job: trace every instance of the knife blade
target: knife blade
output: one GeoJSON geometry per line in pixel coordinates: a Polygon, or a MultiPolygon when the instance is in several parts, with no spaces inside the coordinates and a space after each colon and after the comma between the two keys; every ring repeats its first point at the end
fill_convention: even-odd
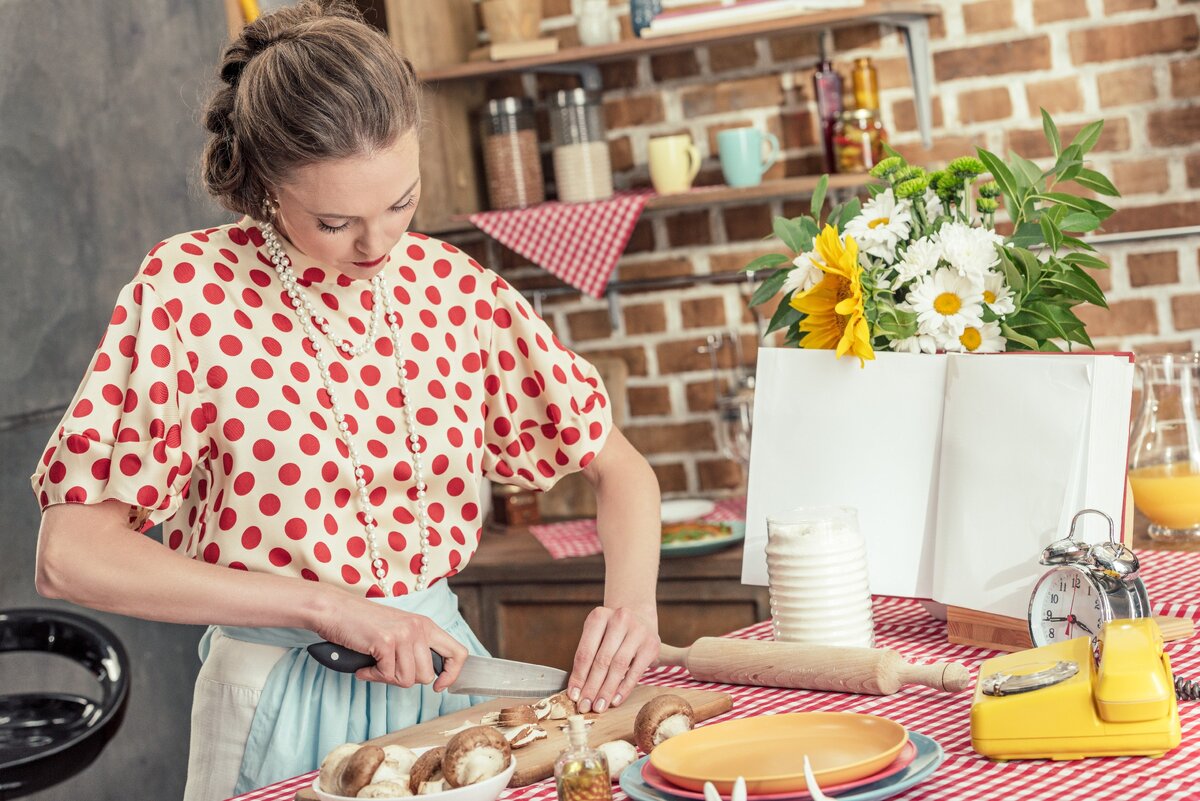
{"type": "MultiPolygon", "coordinates": [[[[567,672],[551,667],[490,657],[468,655],[458,677],[447,690],[452,693],[520,698],[541,698],[565,689],[569,676],[567,672]]],[[[325,641],[307,646],[308,652],[317,662],[330,669],[340,672],[352,673],[375,664],[376,660],[369,655],[325,641]]],[[[444,659],[436,652],[431,651],[434,671],[439,674],[444,671],[444,659]]]]}

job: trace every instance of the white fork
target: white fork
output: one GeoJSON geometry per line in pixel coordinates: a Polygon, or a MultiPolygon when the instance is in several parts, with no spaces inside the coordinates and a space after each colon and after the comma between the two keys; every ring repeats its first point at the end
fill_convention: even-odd
{"type": "Polygon", "coordinates": [[[808,756],[804,754],[803,759],[803,764],[807,790],[811,797],[812,801],[834,801],[833,799],[822,792],[815,778],[808,756]]]}
{"type": "MultiPolygon", "coordinates": [[[[747,801],[747,789],[745,779],[739,776],[735,781],[729,801],[747,801]]],[[[705,801],[723,801],[722,797],[711,782],[706,782],[704,788],[705,801]]]]}

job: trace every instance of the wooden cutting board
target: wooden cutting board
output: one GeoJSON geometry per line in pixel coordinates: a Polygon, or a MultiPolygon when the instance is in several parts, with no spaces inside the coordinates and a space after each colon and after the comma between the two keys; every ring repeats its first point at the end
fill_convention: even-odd
{"type": "MultiPolygon", "coordinates": [[[[592,746],[621,738],[633,743],[634,723],[638,712],[645,703],[658,695],[673,694],[683,697],[693,706],[697,721],[707,720],[732,708],[732,697],[724,692],[638,685],[628,700],[619,707],[610,709],[599,715],[591,714],[585,716],[593,722],[589,732],[589,741],[592,746]]],[[[376,745],[400,744],[411,748],[444,745],[450,738],[441,732],[458,727],[469,720],[477,723],[483,714],[528,701],[497,699],[368,741],[376,745]]],[[[552,776],[554,762],[567,745],[566,734],[558,729],[565,721],[545,721],[549,737],[514,751],[518,764],[509,784],[510,788],[525,786],[552,776]]],[[[317,797],[309,787],[297,792],[296,801],[317,801],[317,797]]]]}

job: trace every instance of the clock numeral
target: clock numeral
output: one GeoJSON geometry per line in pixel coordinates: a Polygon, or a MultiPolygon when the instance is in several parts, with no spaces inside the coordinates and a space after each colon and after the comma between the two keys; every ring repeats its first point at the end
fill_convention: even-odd
{"type": "Polygon", "coordinates": [[[1051,604],[1055,604],[1059,603],[1059,596],[1056,592],[1049,595],[1049,601],[1051,604]]]}
{"type": "Polygon", "coordinates": [[[1081,578],[1077,576],[1072,578],[1072,587],[1077,590],[1081,585],[1081,578]]]}
{"type": "Polygon", "coordinates": [[[1056,630],[1052,627],[1048,629],[1048,635],[1049,639],[1054,639],[1056,636],[1055,631],[1056,630]]]}
{"type": "Polygon", "coordinates": [[[1064,581],[1060,581],[1060,585],[1059,589],[1061,592],[1065,592],[1067,588],[1067,586],[1065,580],[1064,581]]]}
{"type": "Polygon", "coordinates": [[[1101,610],[1102,606],[1099,598],[1096,598],[1094,604],[1094,608],[1097,610],[1101,610]]]}

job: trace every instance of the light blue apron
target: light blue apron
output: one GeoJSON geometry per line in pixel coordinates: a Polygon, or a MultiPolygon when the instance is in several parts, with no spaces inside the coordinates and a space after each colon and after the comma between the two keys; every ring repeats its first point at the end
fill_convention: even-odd
{"type": "MultiPolygon", "coordinates": [[[[275,664],[260,695],[243,756],[235,795],[317,769],[325,754],[341,743],[365,741],[487,700],[479,697],[434,692],[428,684],[403,689],[389,684],[359,681],[354,675],[326,669],[309,656],[305,648],[321,638],[304,629],[220,627],[221,634],[235,639],[290,649],[275,664]]],[[[457,597],[443,580],[424,591],[394,598],[371,599],[391,607],[428,617],[475,655],[488,655],[458,611],[457,597]]],[[[210,627],[200,642],[200,659],[206,659],[215,627],[210,627]]]]}

